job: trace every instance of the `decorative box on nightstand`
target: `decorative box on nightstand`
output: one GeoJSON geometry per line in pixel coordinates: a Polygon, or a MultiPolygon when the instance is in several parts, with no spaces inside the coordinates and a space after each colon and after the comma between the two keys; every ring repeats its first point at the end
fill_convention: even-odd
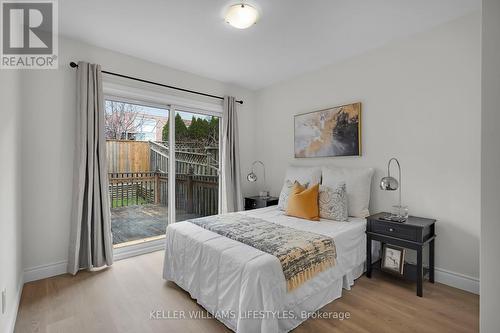
{"type": "MultiPolygon", "coordinates": [[[[405,274],[405,278],[414,279],[417,283],[417,295],[421,297],[423,294],[423,285],[424,271],[422,253],[423,255],[423,249],[428,243],[429,247],[429,268],[425,269],[428,273],[429,282],[434,283],[434,256],[435,228],[435,219],[422,218],[413,216],[409,216],[407,220],[402,223],[389,221],[384,219],[390,213],[378,213],[367,217],[367,227],[366,231],[367,239],[367,262],[371,264],[371,241],[374,240],[384,243],[414,250],[417,252],[417,265],[405,264],[405,270],[409,274],[405,274]]],[[[367,265],[366,277],[371,278],[372,265],[367,265]]]]}
{"type": "Polygon", "coordinates": [[[275,205],[279,204],[278,203],[278,198],[269,196],[270,197],[251,196],[253,197],[245,197],[245,210],[250,210],[254,209],[267,207],[275,205]]]}

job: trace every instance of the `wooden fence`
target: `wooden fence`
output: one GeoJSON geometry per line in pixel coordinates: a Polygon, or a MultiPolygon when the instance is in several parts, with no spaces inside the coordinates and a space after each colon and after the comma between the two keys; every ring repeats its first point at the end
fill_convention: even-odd
{"type": "MultiPolygon", "coordinates": [[[[210,175],[214,176],[218,175],[218,160],[219,156],[217,147],[213,147],[195,148],[189,149],[182,145],[182,142],[180,148],[176,145],[175,157],[176,171],[179,174],[188,173],[190,169],[193,169],[194,174],[201,175],[210,175]]],[[[169,147],[167,142],[150,142],[150,171],[160,171],[164,172],[168,169],[169,147]]]]}
{"type": "Polygon", "coordinates": [[[142,172],[147,170],[151,170],[150,163],[150,147],[149,142],[145,141],[119,140],[106,140],[106,151],[108,168],[108,172],[115,173],[129,173],[142,172]]]}
{"type": "MultiPolygon", "coordinates": [[[[112,208],[146,204],[168,205],[168,174],[163,172],[113,172],[109,174],[109,190],[112,208]]],[[[187,213],[203,216],[218,214],[218,176],[202,175],[195,175],[192,168],[188,173],[177,173],[176,178],[176,209],[181,210],[187,213]]]]}
{"type": "Polygon", "coordinates": [[[188,213],[192,213],[203,216],[218,214],[218,176],[195,175],[191,172],[186,174],[177,174],[176,179],[176,209],[182,210],[188,213]]]}

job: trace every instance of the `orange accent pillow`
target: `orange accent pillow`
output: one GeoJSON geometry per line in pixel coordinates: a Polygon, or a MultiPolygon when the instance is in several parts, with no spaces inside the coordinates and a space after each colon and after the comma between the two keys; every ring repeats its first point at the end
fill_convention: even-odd
{"type": "Polygon", "coordinates": [[[319,183],[307,189],[303,186],[296,182],[293,187],[289,197],[286,211],[286,215],[292,216],[315,221],[319,221],[319,206],[318,202],[319,192],[319,183]]]}

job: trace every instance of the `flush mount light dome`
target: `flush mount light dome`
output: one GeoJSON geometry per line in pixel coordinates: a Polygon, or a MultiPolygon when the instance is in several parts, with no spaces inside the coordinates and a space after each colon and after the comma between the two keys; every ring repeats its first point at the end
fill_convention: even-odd
{"type": "Polygon", "coordinates": [[[240,3],[242,4],[231,5],[228,9],[225,16],[225,21],[232,26],[239,29],[245,29],[255,24],[259,17],[259,13],[256,8],[247,4],[240,3]]]}

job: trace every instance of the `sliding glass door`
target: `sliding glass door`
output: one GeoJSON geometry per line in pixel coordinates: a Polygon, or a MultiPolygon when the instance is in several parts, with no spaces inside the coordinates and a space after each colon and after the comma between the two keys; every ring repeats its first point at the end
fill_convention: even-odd
{"type": "Polygon", "coordinates": [[[220,168],[219,157],[219,132],[220,120],[217,116],[194,112],[181,111],[175,110],[175,166],[176,172],[175,195],[175,221],[181,221],[193,218],[218,214],[219,210],[219,172],[220,168]]]}
{"type": "Polygon", "coordinates": [[[219,130],[222,120],[215,114],[198,110],[194,111],[161,104],[154,104],[112,97],[107,97],[105,101],[105,122],[106,146],[113,241],[115,249],[161,239],[165,236],[166,227],[168,223],[204,216],[219,214],[219,130]],[[170,124],[170,119],[174,119],[174,123],[170,124]],[[175,147],[174,151],[170,151],[170,147],[175,147]]]}

